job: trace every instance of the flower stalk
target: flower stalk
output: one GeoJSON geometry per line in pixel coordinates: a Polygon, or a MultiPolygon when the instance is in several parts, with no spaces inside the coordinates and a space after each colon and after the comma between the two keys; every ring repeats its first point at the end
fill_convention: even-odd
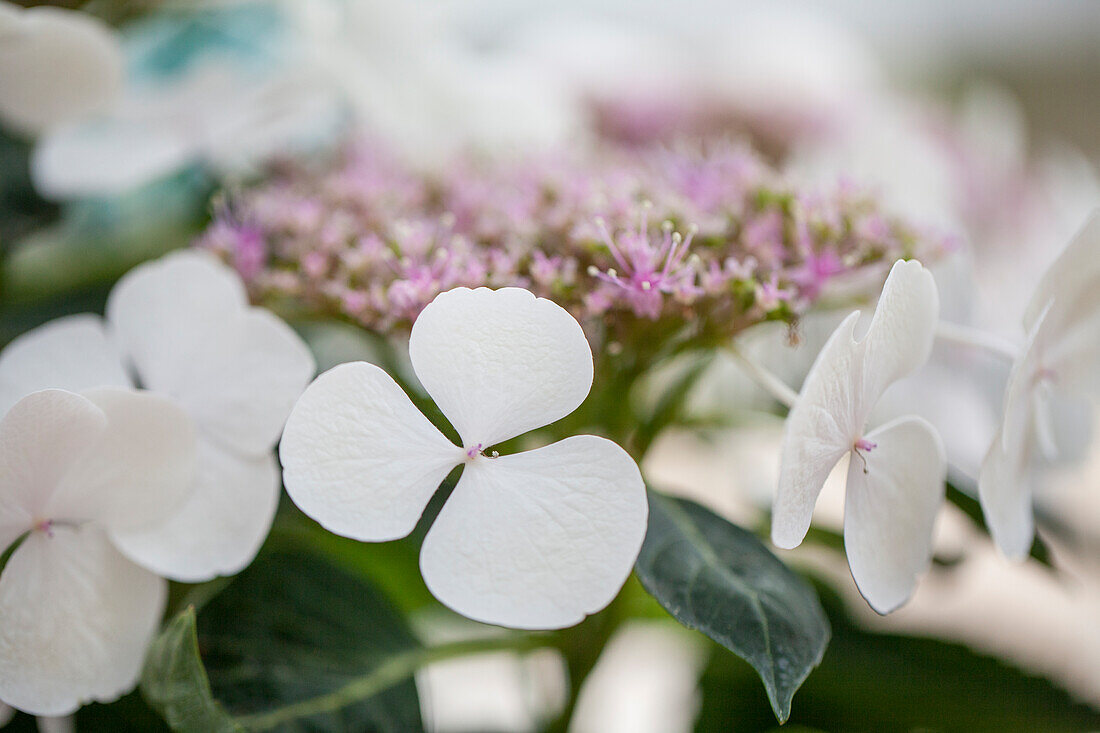
{"type": "Polygon", "coordinates": [[[270,730],[287,723],[316,715],[334,712],[383,692],[409,678],[419,670],[433,663],[471,655],[500,651],[525,652],[552,646],[552,637],[548,635],[510,635],[498,638],[465,640],[412,650],[392,657],[371,672],[348,683],[334,691],[268,712],[239,716],[234,720],[247,730],[259,731],[270,730]]]}
{"type": "Polygon", "coordinates": [[[777,401],[788,408],[793,408],[798,399],[798,393],[777,376],[758,363],[747,356],[739,349],[735,343],[731,343],[727,348],[727,350],[750,378],[777,401]]]}
{"type": "Polygon", "coordinates": [[[1019,357],[1021,353],[1021,348],[1009,340],[1001,337],[996,334],[969,326],[945,321],[941,321],[937,324],[935,336],[938,341],[956,344],[983,350],[1010,363],[1019,357]]]}

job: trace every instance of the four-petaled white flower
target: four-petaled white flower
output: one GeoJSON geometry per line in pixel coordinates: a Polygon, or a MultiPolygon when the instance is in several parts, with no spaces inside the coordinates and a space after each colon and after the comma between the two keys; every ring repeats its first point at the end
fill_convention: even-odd
{"type": "Polygon", "coordinates": [[[986,521],[994,539],[1006,556],[1017,560],[1027,557],[1034,533],[1029,464],[1035,442],[1045,457],[1053,459],[1058,455],[1054,426],[1054,397],[1100,398],[1100,213],[1095,213],[1044,275],[1025,312],[1026,345],[1021,355],[1014,361],[1005,393],[1002,423],[983,463],[979,479],[979,493],[986,521]]]}
{"type": "Polygon", "coordinates": [[[252,560],[270,529],[280,493],[279,473],[273,450],[292,405],[316,370],[308,348],[287,325],[265,309],[250,307],[238,275],[206,253],[186,250],[140,266],[122,278],[109,295],[106,324],[98,316],[84,315],[57,319],[14,340],[0,355],[0,414],[27,393],[48,387],[76,391],[105,386],[131,387],[136,385],[167,398],[191,416],[198,438],[193,490],[185,502],[160,522],[116,530],[113,539],[121,553],[161,576],[190,583],[240,571],[252,560]]]}
{"type": "Polygon", "coordinates": [[[801,543],[809,527],[816,500],[830,472],[846,454],[850,455],[846,494],[844,536],[851,572],[862,595],[878,613],[889,613],[911,596],[917,575],[929,566],[934,518],[943,500],[946,463],[942,441],[929,423],[916,416],[902,417],[865,433],[867,418],[886,387],[920,367],[930,356],[938,313],[938,295],[932,275],[916,261],[898,262],[893,266],[866,335],[858,341],[853,337],[859,313],[852,313],[837,328],[819,354],[787,419],[778,488],[773,507],[772,540],[778,547],[791,548],[801,543]]]}
{"type": "Polygon", "coordinates": [[[88,700],[111,701],[135,685],[147,646],[157,628],[166,603],[166,581],[125,557],[117,539],[161,522],[175,510],[191,489],[196,437],[189,417],[168,399],[127,389],[101,388],[78,394],[61,390],[36,391],[15,404],[0,421],[0,551],[17,544],[0,577],[0,699],[11,706],[37,715],[67,715],[88,700]]]}
{"type": "Polygon", "coordinates": [[[461,463],[463,474],[424,540],[419,565],[428,588],[447,606],[475,620],[518,628],[558,628],[571,625],[610,603],[628,577],[647,530],[647,501],[643,482],[634,460],[614,442],[590,435],[575,436],[531,451],[497,457],[490,447],[566,416],[578,407],[590,391],[594,372],[591,351],[580,325],[562,308],[523,289],[455,289],[439,295],[414,321],[409,348],[412,365],[422,385],[460,435],[463,446],[455,446],[419,412],[397,383],[381,368],[362,362],[341,365],[321,375],[305,392],[289,417],[280,447],[286,489],[296,504],[330,531],[362,541],[385,541],[408,535],[444,478],[461,463]]]}

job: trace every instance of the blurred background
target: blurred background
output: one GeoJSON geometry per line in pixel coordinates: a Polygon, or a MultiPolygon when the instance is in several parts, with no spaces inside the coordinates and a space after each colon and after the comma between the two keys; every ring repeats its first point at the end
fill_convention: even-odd
{"type": "MultiPolygon", "coordinates": [[[[920,3],[603,0],[467,0],[207,2],[96,0],[61,4],[98,18],[95,29],[67,28],[82,56],[20,56],[0,23],[0,253],[0,344],[55,315],[99,307],[112,279],[137,261],[188,242],[209,220],[213,192],[251,179],[279,155],[317,155],[347,135],[369,134],[419,166],[439,165],[461,150],[496,156],[615,143],[669,145],[690,137],[746,136],[792,179],[809,185],[849,178],[874,188],[893,211],[950,233],[960,244],[951,261],[936,264],[946,318],[1020,339],[1020,314],[1039,275],[1100,199],[1100,3],[1084,0],[926,0],[920,3]],[[55,110],[28,69],[50,78],[99,69],[81,88],[101,91],[73,109],[55,110]]],[[[944,558],[904,609],[878,618],[859,598],[842,555],[810,548],[782,556],[833,585],[834,642],[825,664],[795,699],[794,722],[825,729],[908,729],[906,708],[933,699],[973,730],[997,730],[1023,706],[1055,705],[1033,678],[1048,678],[1083,704],[1100,705],[1100,454],[1085,421],[1076,423],[1078,451],[1044,470],[1042,531],[1058,568],[1006,562],[958,508],[946,507],[938,527],[937,554],[944,558]],[[1003,677],[1002,661],[1022,672],[1003,677]]],[[[767,729],[774,724],[747,669],[714,654],[698,635],[658,619],[636,623],[614,640],[582,694],[577,732],[767,729]]],[[[748,527],[760,523],[776,478],[782,422],[757,410],[763,398],[730,367],[721,365],[693,399],[702,407],[755,415],[724,432],[667,434],[644,467],[651,479],[748,527]]],[[[521,657],[504,653],[433,665],[418,678],[427,716],[439,731],[530,731],[564,699],[562,663],[550,652],[521,657]]],[[[972,358],[943,352],[920,384],[921,400],[942,427],[959,481],[972,480],[995,421],[1005,374],[972,358]],[[939,379],[945,369],[971,384],[962,390],[939,379]]],[[[796,384],[838,316],[824,313],[820,324],[807,323],[799,350],[766,329],[754,338],[753,353],[796,384]]],[[[840,529],[843,487],[830,485],[819,508],[820,525],[840,529]]],[[[427,619],[422,633],[440,640],[472,633],[427,619]]]]}

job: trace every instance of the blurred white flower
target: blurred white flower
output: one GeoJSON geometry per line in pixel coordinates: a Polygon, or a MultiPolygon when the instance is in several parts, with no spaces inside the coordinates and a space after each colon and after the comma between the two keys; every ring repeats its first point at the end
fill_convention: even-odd
{"type": "Polygon", "coordinates": [[[265,309],[250,307],[238,274],[205,253],[186,250],[140,266],[118,281],[108,300],[106,325],[98,316],[82,315],[55,320],[16,339],[0,353],[0,414],[22,396],[39,389],[57,387],[78,391],[106,385],[139,386],[170,399],[190,416],[198,433],[197,463],[192,494],[176,511],[156,522],[114,533],[115,543],[126,556],[165,577],[192,582],[237,572],[251,561],[267,534],[277,506],[280,482],[273,449],[292,405],[314,372],[314,361],[304,342],[284,323],[265,309]]]}
{"type": "Polygon", "coordinates": [[[118,39],[109,27],[86,13],[55,7],[38,7],[25,9],[12,3],[0,0],[0,120],[20,132],[33,135],[43,133],[60,124],[77,120],[105,109],[116,99],[122,88],[124,60],[118,39]]]}
{"type": "Polygon", "coordinates": [[[883,394],[871,416],[872,422],[881,423],[899,416],[910,414],[922,417],[934,427],[943,440],[947,460],[952,469],[970,481],[975,481],[992,436],[996,432],[999,416],[995,401],[988,399],[979,381],[985,379],[992,382],[1003,377],[1003,372],[996,373],[972,353],[945,353],[947,349],[938,347],[929,362],[906,379],[896,382],[883,394]]]}
{"type": "Polygon", "coordinates": [[[390,3],[379,0],[317,0],[307,3],[285,0],[283,4],[296,34],[295,43],[303,61],[339,91],[352,108],[360,127],[392,144],[406,156],[421,164],[437,164],[440,157],[469,148],[497,153],[564,142],[579,124],[577,109],[556,76],[544,73],[521,54],[477,53],[444,24],[437,21],[426,3],[390,3]]]}
{"type": "Polygon", "coordinates": [[[580,325],[562,308],[523,289],[457,289],[439,295],[415,320],[410,339],[410,358],[417,377],[462,438],[462,448],[453,444],[428,421],[385,370],[363,362],[344,364],[321,375],[305,392],[289,417],[280,448],[287,491],[298,506],[332,532],[364,541],[385,541],[408,535],[441,482],[456,466],[463,465],[462,476],[424,540],[420,563],[426,586],[447,606],[475,620],[520,628],[557,628],[571,625],[610,603],[630,573],[647,529],[647,501],[643,482],[633,458],[610,440],[588,435],[572,437],[541,448],[502,457],[485,452],[494,445],[565,417],[579,406],[590,390],[593,376],[592,353],[580,325]]]}
{"type": "Polygon", "coordinates": [[[749,118],[807,130],[845,118],[851,106],[875,91],[880,85],[878,63],[865,43],[835,18],[811,4],[776,0],[762,4],[741,0],[697,4],[687,13],[681,4],[647,3],[642,10],[637,2],[624,0],[542,3],[483,0],[450,3],[450,24],[482,46],[502,47],[560,79],[569,95],[583,101],[620,98],[691,103],[701,99],[735,109],[749,118]]]}
{"type": "Polygon", "coordinates": [[[1100,212],[1094,212],[1083,228],[1043,276],[1025,312],[1024,323],[1028,336],[1024,351],[1014,362],[1005,393],[1003,422],[984,460],[979,481],[979,491],[986,520],[999,547],[1010,559],[1026,558],[1034,535],[1030,465],[1035,445],[1048,460],[1058,457],[1056,400],[1062,397],[1100,398],[1100,212]]]}
{"type": "Polygon", "coordinates": [[[938,299],[933,276],[915,260],[894,264],[866,335],[859,342],[853,337],[859,314],[854,312],[837,328],[817,358],[788,417],[784,436],[779,483],[773,507],[772,540],[778,547],[791,548],[800,544],[809,528],[816,500],[830,472],[845,455],[849,456],[844,529],[846,550],[854,580],[871,607],[882,614],[890,612],[910,598],[917,576],[930,563],[933,522],[943,498],[946,469],[944,449],[937,433],[924,419],[912,416],[897,419],[866,433],[866,422],[879,397],[891,384],[919,368],[929,358],[938,314],[938,299]]]}
{"type": "Polygon", "coordinates": [[[222,175],[247,172],[273,155],[307,151],[324,133],[334,129],[339,115],[336,97],[316,76],[304,70],[260,74],[222,57],[195,63],[177,77],[154,84],[130,83],[116,106],[100,117],[52,130],[37,144],[32,161],[32,175],[37,190],[44,196],[57,199],[118,195],[171,174],[188,165],[199,163],[222,175]]]}
{"type": "Polygon", "coordinates": [[[53,716],[70,714],[86,701],[111,701],[132,688],[137,680],[147,646],[159,624],[167,597],[167,584],[153,572],[132,562],[117,548],[118,537],[163,520],[185,499],[190,489],[195,456],[195,438],[191,422],[179,407],[163,397],[116,388],[89,389],[83,396],[60,390],[35,391],[11,407],[0,422],[0,547],[16,546],[0,578],[0,698],[12,707],[34,714],[53,716]]]}
{"type": "Polygon", "coordinates": [[[958,183],[947,151],[941,141],[931,135],[927,111],[907,100],[884,94],[864,101],[851,112],[848,121],[828,135],[804,138],[797,141],[787,163],[788,173],[802,185],[823,189],[831,188],[841,181],[857,182],[878,194],[889,211],[924,226],[933,225],[953,234],[961,232],[958,183]]]}

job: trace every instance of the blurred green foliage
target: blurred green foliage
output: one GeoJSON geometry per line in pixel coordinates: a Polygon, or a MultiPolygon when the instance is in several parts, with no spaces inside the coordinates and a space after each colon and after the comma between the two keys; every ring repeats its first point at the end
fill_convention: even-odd
{"type": "MultiPolygon", "coordinates": [[[[197,614],[189,607],[167,627],[151,651],[143,677],[142,692],[179,731],[253,729],[241,721],[258,720],[271,712],[338,691],[350,682],[370,674],[393,657],[421,648],[402,617],[373,586],[309,552],[266,551],[197,614]]],[[[407,677],[371,696],[350,702],[336,711],[290,717],[272,729],[287,731],[361,731],[365,733],[415,732],[423,727],[415,684],[407,677]]]]}
{"type": "MultiPolygon", "coordinates": [[[[833,637],[819,668],[805,681],[795,701],[789,723],[802,729],[828,731],[944,731],[1004,733],[1091,731],[1100,729],[1100,713],[1077,701],[1047,680],[1033,676],[959,644],[928,638],[871,632],[858,626],[833,590],[821,584],[817,588],[833,628],[833,637]]],[[[703,702],[695,733],[772,731],[776,727],[751,668],[732,655],[716,647],[700,681],[703,702]]]]}

